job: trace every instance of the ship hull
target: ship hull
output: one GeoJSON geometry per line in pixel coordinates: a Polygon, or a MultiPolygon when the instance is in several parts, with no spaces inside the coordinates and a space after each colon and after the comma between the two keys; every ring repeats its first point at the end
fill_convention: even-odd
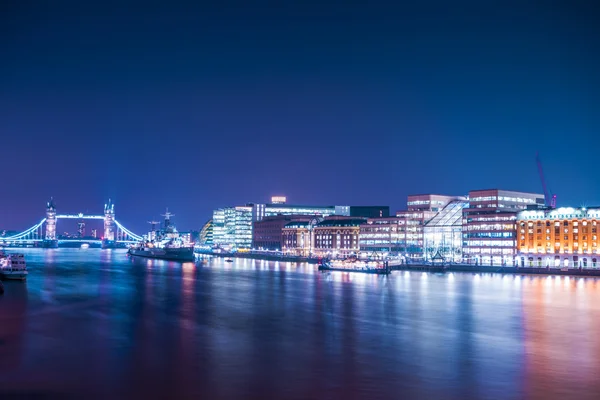
{"type": "Polygon", "coordinates": [[[11,272],[5,271],[1,271],[0,269],[0,279],[5,280],[26,280],[28,273],[27,271],[9,271],[11,272]]]}
{"type": "Polygon", "coordinates": [[[161,259],[175,261],[195,261],[195,256],[193,251],[193,247],[185,248],[146,248],[142,249],[136,248],[130,248],[128,252],[132,256],[150,258],[161,259]]]}

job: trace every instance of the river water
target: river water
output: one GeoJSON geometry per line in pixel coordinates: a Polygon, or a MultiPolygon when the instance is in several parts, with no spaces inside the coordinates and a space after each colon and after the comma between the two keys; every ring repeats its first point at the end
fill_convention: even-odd
{"type": "Polygon", "coordinates": [[[238,259],[231,264],[215,258],[206,264],[181,263],[128,258],[123,250],[78,249],[24,250],[30,272],[28,282],[5,282],[6,293],[0,297],[0,398],[24,395],[42,398],[113,398],[302,399],[600,399],[600,282],[599,278],[501,275],[495,274],[396,272],[387,277],[342,272],[319,273],[313,265],[238,259]]]}

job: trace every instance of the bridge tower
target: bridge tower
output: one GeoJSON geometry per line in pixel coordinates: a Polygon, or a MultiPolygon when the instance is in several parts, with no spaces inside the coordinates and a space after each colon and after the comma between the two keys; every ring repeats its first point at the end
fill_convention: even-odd
{"type": "Polygon", "coordinates": [[[109,202],[104,206],[104,241],[109,242],[115,242],[115,229],[114,231],[115,224],[114,219],[115,221],[114,205],[109,198],[109,202]]]}
{"type": "Polygon", "coordinates": [[[46,216],[46,220],[45,225],[46,225],[44,241],[43,242],[44,247],[57,247],[56,232],[56,221],[57,223],[56,214],[56,208],[52,197],[49,202],[47,202],[46,216]]]}
{"type": "Polygon", "coordinates": [[[45,240],[56,240],[56,208],[52,197],[47,204],[46,217],[46,227],[45,240]]]}

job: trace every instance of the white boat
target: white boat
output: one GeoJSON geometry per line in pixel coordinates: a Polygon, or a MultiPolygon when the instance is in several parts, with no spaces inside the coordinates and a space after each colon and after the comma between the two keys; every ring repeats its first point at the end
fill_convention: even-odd
{"type": "Polygon", "coordinates": [[[9,254],[0,252],[0,278],[5,279],[25,280],[28,274],[26,266],[25,259],[23,254],[9,254]]]}
{"type": "Polygon", "coordinates": [[[83,243],[80,248],[83,249],[87,249],[91,246],[87,243],[83,243]]]}

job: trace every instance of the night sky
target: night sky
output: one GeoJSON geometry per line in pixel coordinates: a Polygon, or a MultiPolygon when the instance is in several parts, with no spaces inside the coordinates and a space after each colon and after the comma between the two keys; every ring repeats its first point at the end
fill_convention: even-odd
{"type": "Polygon", "coordinates": [[[0,3],[0,127],[1,163],[0,229],[25,229],[44,217],[45,202],[53,195],[59,211],[100,213],[107,198],[114,199],[117,219],[139,233],[168,206],[180,230],[200,228],[215,207],[267,201],[271,195],[285,194],[292,203],[354,205],[381,204],[402,210],[409,193],[465,194],[470,189],[495,188],[542,192],[534,157],[539,150],[550,186],[562,206],[600,205],[600,152],[600,14],[593,2],[476,1],[472,2],[328,1],[192,1],[186,2],[66,1],[44,2],[5,0],[0,3]]]}

